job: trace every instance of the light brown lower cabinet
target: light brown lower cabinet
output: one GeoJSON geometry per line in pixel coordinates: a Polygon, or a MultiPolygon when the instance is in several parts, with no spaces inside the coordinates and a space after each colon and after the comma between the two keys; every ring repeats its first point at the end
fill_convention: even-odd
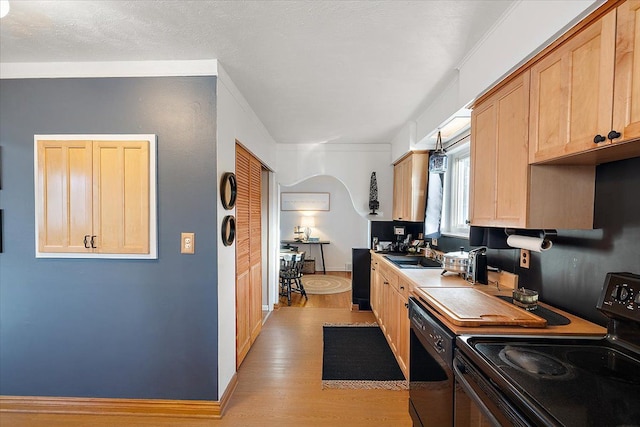
{"type": "Polygon", "coordinates": [[[380,274],[378,272],[378,262],[376,256],[372,256],[371,263],[370,286],[370,303],[372,311],[377,320],[380,316],[380,306],[381,302],[380,297],[380,286],[379,282],[380,278],[380,274]]]}
{"type": "Polygon", "coordinates": [[[371,268],[371,308],[404,375],[408,379],[409,355],[409,338],[408,295],[409,285],[382,261],[378,259],[378,255],[373,254],[371,268]]]}
{"type": "Polygon", "coordinates": [[[398,323],[396,339],[396,355],[399,364],[406,378],[408,378],[409,360],[409,342],[410,322],[408,312],[408,297],[409,285],[400,279],[398,283],[398,288],[396,294],[397,321],[398,323]]]}

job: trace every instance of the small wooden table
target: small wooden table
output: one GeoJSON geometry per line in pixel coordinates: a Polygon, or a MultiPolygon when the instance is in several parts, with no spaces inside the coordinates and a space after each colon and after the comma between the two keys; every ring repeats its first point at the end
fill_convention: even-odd
{"type": "Polygon", "coordinates": [[[303,244],[314,245],[319,245],[321,256],[322,266],[323,272],[326,276],[326,270],[325,263],[324,259],[323,246],[326,245],[330,244],[330,241],[320,241],[288,240],[282,240],[281,243],[283,243],[295,245],[303,244]]]}

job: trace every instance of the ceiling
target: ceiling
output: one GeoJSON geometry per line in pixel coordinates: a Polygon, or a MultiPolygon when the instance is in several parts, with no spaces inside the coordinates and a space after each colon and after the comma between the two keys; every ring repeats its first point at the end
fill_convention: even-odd
{"type": "Polygon", "coordinates": [[[79,1],[50,1],[10,0],[11,12],[0,21],[0,62],[71,62],[217,59],[243,94],[277,143],[390,143],[404,124],[413,119],[428,106],[455,74],[455,68],[482,37],[514,2],[505,0],[343,1],[123,1],[79,1]]]}

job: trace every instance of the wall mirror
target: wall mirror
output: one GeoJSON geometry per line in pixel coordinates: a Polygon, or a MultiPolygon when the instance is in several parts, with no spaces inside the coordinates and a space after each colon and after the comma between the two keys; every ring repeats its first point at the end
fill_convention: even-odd
{"type": "Polygon", "coordinates": [[[236,229],[235,217],[231,215],[228,215],[223,218],[221,229],[222,241],[225,246],[230,246],[234,242],[236,229]]]}
{"type": "Polygon", "coordinates": [[[220,190],[221,200],[223,205],[225,209],[230,210],[235,206],[237,194],[237,190],[236,177],[233,172],[227,172],[221,177],[220,190]]]}

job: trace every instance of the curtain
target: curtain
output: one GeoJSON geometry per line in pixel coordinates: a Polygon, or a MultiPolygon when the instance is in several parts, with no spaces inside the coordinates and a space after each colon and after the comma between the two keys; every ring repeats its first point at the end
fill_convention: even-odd
{"type": "Polygon", "coordinates": [[[427,199],[425,221],[425,229],[424,234],[425,238],[438,238],[441,234],[440,230],[443,200],[443,195],[444,173],[429,173],[427,199]]]}

